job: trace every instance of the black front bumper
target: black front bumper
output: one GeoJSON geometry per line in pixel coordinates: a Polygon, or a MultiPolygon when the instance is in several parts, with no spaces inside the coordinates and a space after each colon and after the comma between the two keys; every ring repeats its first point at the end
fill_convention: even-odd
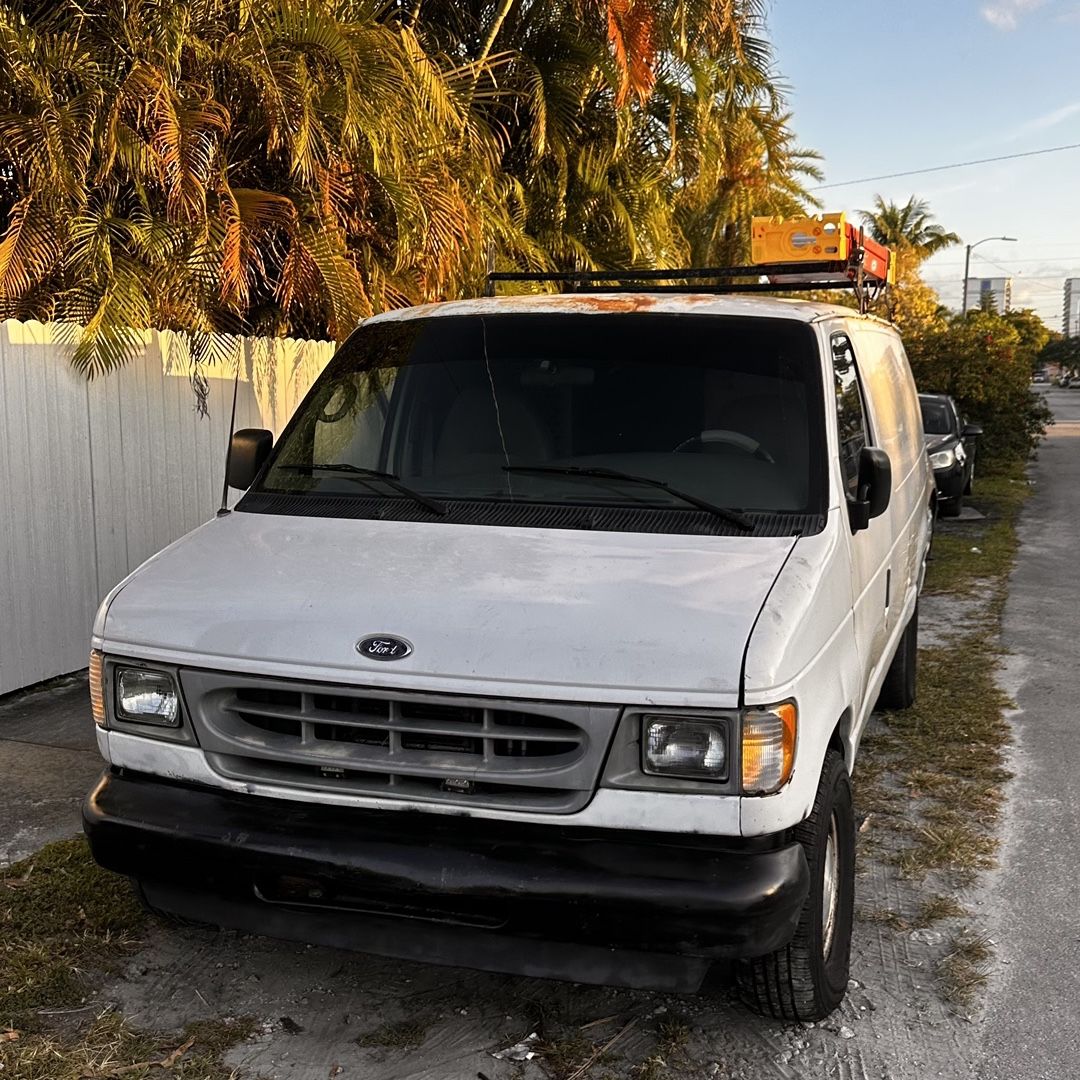
{"type": "Polygon", "coordinates": [[[769,953],[792,938],[810,876],[799,844],[480,820],[460,815],[368,811],[236,794],[144,776],[106,772],[83,806],[84,827],[95,858],[103,867],[138,878],[151,904],[178,915],[273,936],[438,963],[583,981],[694,990],[713,959],[769,953]]]}
{"type": "Polygon", "coordinates": [[[961,463],[955,463],[950,466],[933,470],[935,483],[939,498],[951,501],[962,495],[967,481],[966,466],[961,463]]]}

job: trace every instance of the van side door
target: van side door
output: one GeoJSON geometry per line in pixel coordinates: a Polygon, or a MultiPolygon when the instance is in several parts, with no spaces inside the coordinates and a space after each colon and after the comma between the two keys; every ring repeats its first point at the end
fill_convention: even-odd
{"type": "MultiPolygon", "coordinates": [[[[887,619],[892,581],[889,559],[891,545],[890,517],[887,512],[869,522],[869,527],[856,532],[847,529],[851,558],[854,630],[864,676],[862,691],[865,696],[868,679],[881,660],[887,640],[887,619]]],[[[867,405],[867,397],[851,337],[844,331],[834,331],[830,338],[835,390],[840,473],[844,497],[852,500],[857,493],[859,455],[864,446],[876,446],[871,418],[867,405]]]]}
{"type": "Polygon", "coordinates": [[[852,338],[859,355],[860,372],[869,391],[867,402],[871,425],[876,427],[878,446],[888,454],[892,469],[893,492],[887,514],[890,524],[890,602],[887,623],[888,639],[895,642],[919,586],[928,533],[927,464],[919,405],[908,361],[897,332],[875,324],[852,326],[852,338]]]}

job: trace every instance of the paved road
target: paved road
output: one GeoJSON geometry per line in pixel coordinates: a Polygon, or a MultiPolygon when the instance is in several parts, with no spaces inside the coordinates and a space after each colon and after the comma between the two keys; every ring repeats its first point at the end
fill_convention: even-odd
{"type": "Polygon", "coordinates": [[[980,1071],[984,1080],[1073,1080],[1080,1072],[1080,716],[1080,667],[1077,644],[1080,625],[1080,391],[1051,390],[1047,396],[1057,421],[1031,472],[1037,487],[1022,520],[1020,556],[1012,580],[1004,620],[1004,643],[1013,654],[1007,670],[1007,684],[1020,709],[1013,719],[1017,740],[1011,764],[1017,775],[1010,791],[1010,804],[997,893],[1000,924],[994,932],[1005,974],[994,993],[985,1023],[985,1055],[980,1071]]]}
{"type": "Polygon", "coordinates": [[[76,834],[80,830],[79,805],[103,766],[95,744],[85,676],[79,675],[53,681],[44,687],[0,698],[0,866],[14,862],[52,841],[76,834]]]}

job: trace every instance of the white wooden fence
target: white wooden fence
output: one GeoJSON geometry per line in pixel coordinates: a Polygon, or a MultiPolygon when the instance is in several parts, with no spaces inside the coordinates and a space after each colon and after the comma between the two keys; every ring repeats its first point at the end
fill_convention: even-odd
{"type": "Polygon", "coordinates": [[[89,382],[69,368],[69,347],[59,343],[54,326],[9,321],[0,323],[0,694],[86,666],[89,634],[96,606],[112,586],[156,551],[214,515],[220,499],[235,369],[241,363],[236,427],[263,427],[278,433],[334,349],[331,343],[273,339],[221,339],[227,358],[203,369],[209,383],[209,415],[199,417],[189,379],[189,356],[184,339],[166,332],[147,333],[144,355],[121,371],[89,382]]]}

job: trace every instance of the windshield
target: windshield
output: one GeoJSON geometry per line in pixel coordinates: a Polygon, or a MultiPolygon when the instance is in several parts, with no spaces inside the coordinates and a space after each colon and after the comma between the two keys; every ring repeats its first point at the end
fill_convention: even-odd
{"type": "Polygon", "coordinates": [[[952,422],[951,411],[947,403],[939,401],[920,400],[923,422],[923,429],[925,434],[939,435],[950,434],[952,430],[952,422]]]}
{"type": "Polygon", "coordinates": [[[815,339],[809,327],[796,321],[659,314],[539,314],[445,317],[379,322],[360,328],[341,348],[297,412],[253,491],[377,501],[379,517],[408,506],[409,516],[444,513],[458,501],[677,509],[701,515],[702,508],[810,514],[823,506],[821,397],[815,339]]]}

